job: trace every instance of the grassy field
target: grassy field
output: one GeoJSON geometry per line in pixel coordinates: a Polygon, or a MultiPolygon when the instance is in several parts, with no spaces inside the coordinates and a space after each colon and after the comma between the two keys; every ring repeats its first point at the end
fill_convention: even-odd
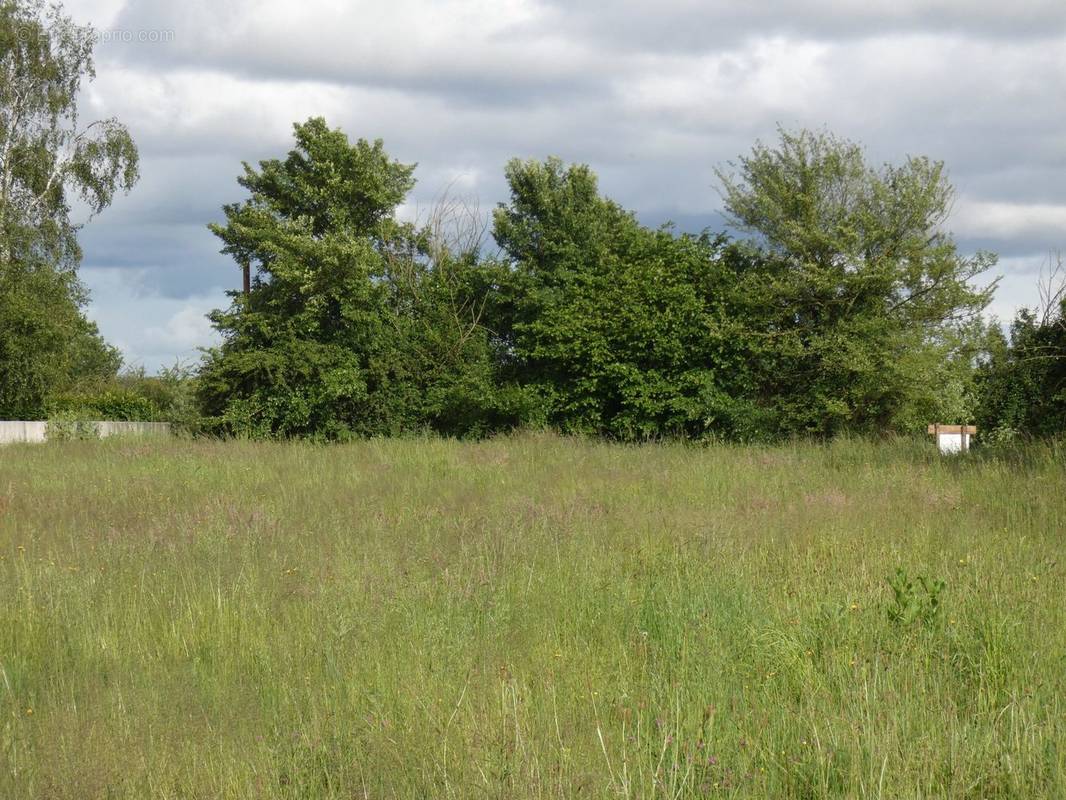
{"type": "Polygon", "coordinates": [[[935,798],[1066,797],[1066,463],[1063,450],[1040,446],[1014,458],[939,459],[923,443],[802,445],[776,448],[625,447],[531,435],[474,444],[408,439],[339,446],[195,442],[88,442],[0,449],[0,798],[221,798],[832,797],[935,798]]]}

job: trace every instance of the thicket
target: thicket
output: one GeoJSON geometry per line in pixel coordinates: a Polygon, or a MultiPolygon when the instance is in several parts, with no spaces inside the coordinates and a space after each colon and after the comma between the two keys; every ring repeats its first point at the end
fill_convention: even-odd
{"type": "Polygon", "coordinates": [[[1066,433],[1066,277],[1060,256],[1056,261],[1049,260],[1050,269],[1040,286],[1041,300],[1037,307],[1019,312],[1006,335],[996,326],[990,327],[976,375],[978,401],[975,414],[978,424],[993,434],[994,440],[1003,441],[1022,436],[1047,437],[1066,433]]]}
{"type": "Polygon", "coordinates": [[[156,375],[149,375],[142,367],[128,369],[116,375],[96,380],[83,380],[69,391],[53,394],[46,406],[49,419],[70,419],[82,421],[110,420],[127,421],[170,422],[182,431],[192,433],[200,432],[201,413],[195,392],[196,382],[195,371],[191,366],[179,362],[171,367],[161,369],[156,375]]]}
{"type": "Polygon", "coordinates": [[[973,280],[996,263],[991,253],[962,254],[945,226],[954,193],[941,164],[922,157],[872,168],[860,146],[825,133],[785,131],[719,172],[731,231],[693,234],[642,225],[634,213],[601,194],[591,169],[558,161],[511,161],[505,170],[511,197],[486,217],[462,202],[447,198],[419,223],[400,221],[396,212],[414,185],[414,166],[391,160],[380,142],[349,141],[345,134],[314,118],[295,127],[296,147],[285,157],[248,165],[239,181],[249,197],[225,208],[226,222],[211,228],[249,277],[249,292],[231,292],[232,305],[211,315],[223,343],[206,354],[197,388],[211,431],[260,438],[303,436],[333,439],[428,430],[464,437],[531,425],[628,440],[668,437],[761,440],[791,436],[920,431],[929,422],[979,422],[992,429],[1051,434],[1062,425],[1038,410],[1063,363],[1060,327],[1019,316],[1009,340],[980,321],[994,287],[978,288],[973,280]],[[1017,399],[1017,365],[1027,370],[1029,393],[1017,399]],[[1040,343],[1040,367],[1017,354],[1040,343]]]}

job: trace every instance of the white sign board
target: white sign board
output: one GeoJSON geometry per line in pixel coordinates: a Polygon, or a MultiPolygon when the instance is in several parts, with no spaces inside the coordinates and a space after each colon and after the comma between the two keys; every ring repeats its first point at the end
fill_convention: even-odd
{"type": "Polygon", "coordinates": [[[943,454],[955,454],[969,451],[970,439],[977,431],[975,426],[945,425],[936,424],[929,426],[928,432],[934,436],[939,450],[943,454]]]}
{"type": "Polygon", "coordinates": [[[962,452],[963,448],[963,434],[945,433],[941,433],[938,437],[938,444],[940,452],[944,454],[952,454],[962,452]]]}

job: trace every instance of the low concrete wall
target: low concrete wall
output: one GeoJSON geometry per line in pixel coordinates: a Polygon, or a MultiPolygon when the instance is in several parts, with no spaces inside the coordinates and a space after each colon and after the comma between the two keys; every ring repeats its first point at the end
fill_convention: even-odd
{"type": "MultiPolygon", "coordinates": [[[[46,442],[47,436],[48,421],[0,421],[0,444],[46,442]]],[[[92,422],[96,429],[97,435],[103,438],[113,436],[136,435],[169,435],[171,427],[169,423],[102,421],[101,421],[92,422]]]]}
{"type": "Polygon", "coordinates": [[[0,421],[0,444],[28,442],[46,442],[47,423],[34,421],[0,421]]]}
{"type": "Polygon", "coordinates": [[[171,423],[101,421],[95,423],[98,435],[102,438],[113,436],[136,435],[142,436],[149,435],[169,435],[171,431],[171,423]]]}

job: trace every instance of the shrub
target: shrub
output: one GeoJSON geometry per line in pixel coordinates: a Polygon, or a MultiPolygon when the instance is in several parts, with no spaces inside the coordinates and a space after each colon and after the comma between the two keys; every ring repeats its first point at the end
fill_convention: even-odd
{"type": "Polygon", "coordinates": [[[81,418],[76,412],[67,411],[60,412],[49,419],[46,432],[48,442],[57,442],[81,440],[91,440],[99,438],[99,433],[94,422],[81,418]]]}
{"type": "Polygon", "coordinates": [[[893,603],[888,609],[888,618],[893,622],[903,626],[908,626],[915,623],[922,624],[932,623],[938,618],[941,606],[941,594],[946,585],[944,581],[939,579],[928,579],[924,576],[918,576],[912,581],[904,569],[898,568],[893,576],[887,579],[893,591],[893,603]]]}
{"type": "Polygon", "coordinates": [[[64,394],[54,398],[50,406],[51,417],[66,415],[73,418],[117,421],[157,421],[160,416],[159,408],[149,399],[131,391],[116,388],[98,392],[85,392],[64,394]]]}

